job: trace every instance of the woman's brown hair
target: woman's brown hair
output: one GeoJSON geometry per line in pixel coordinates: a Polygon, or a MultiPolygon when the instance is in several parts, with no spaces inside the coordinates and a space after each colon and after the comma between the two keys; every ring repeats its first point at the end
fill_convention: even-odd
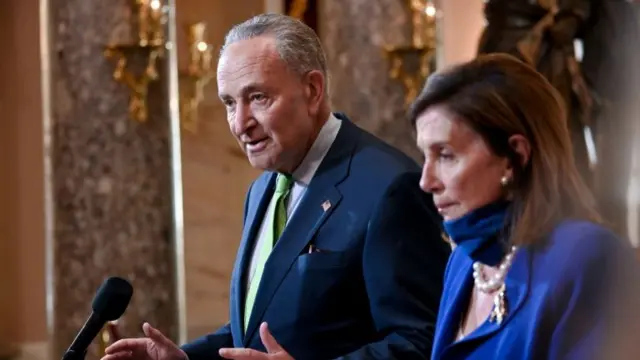
{"type": "Polygon", "coordinates": [[[596,210],[594,198],[578,171],[574,161],[571,141],[566,122],[566,111],[561,97],[549,82],[533,68],[512,56],[504,54],[488,54],[432,75],[410,109],[409,118],[414,126],[418,116],[433,105],[444,105],[483,137],[488,146],[496,155],[508,158],[514,169],[514,177],[509,187],[512,198],[509,225],[509,245],[527,245],[536,243],[545,237],[560,221],[570,218],[600,222],[600,217],[596,210]],[[523,166],[521,159],[509,144],[509,136],[521,134],[530,141],[531,151],[529,161],[523,166]]]}

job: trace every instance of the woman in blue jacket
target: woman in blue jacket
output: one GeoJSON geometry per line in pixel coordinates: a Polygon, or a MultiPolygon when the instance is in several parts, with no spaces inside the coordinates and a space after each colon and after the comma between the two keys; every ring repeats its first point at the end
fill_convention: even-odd
{"type": "Polygon", "coordinates": [[[545,78],[530,67],[508,55],[493,54],[483,56],[433,75],[411,108],[410,117],[417,130],[417,143],[425,158],[420,186],[424,191],[432,193],[448,234],[455,246],[445,274],[445,286],[436,328],[432,359],[599,359],[640,358],[640,353],[631,354],[633,324],[639,324],[637,294],[636,262],[629,245],[601,224],[592,196],[582,180],[575,166],[561,98],[545,78]]]}

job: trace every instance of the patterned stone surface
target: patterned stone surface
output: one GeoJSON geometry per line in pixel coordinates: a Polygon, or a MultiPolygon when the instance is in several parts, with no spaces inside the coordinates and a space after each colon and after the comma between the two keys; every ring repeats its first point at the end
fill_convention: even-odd
{"type": "Polygon", "coordinates": [[[383,47],[387,45],[408,45],[411,39],[411,21],[406,0],[382,0],[378,1],[362,0],[324,0],[319,2],[320,29],[319,33],[327,54],[330,77],[331,96],[334,110],[344,112],[358,125],[372,132],[391,144],[399,148],[417,160],[421,158],[416,148],[411,126],[406,122],[403,85],[388,76],[389,64],[384,56],[383,47]]]}
{"type": "MultiPolygon", "coordinates": [[[[84,0],[50,0],[50,41],[52,123],[47,151],[50,158],[53,204],[53,262],[54,336],[53,340],[54,358],[62,354],[90,313],[90,304],[96,290],[107,276],[121,276],[131,281],[135,289],[133,299],[121,322],[121,333],[126,336],[139,336],[143,322],[148,321],[173,339],[177,337],[174,274],[173,266],[171,188],[169,136],[169,121],[166,108],[167,96],[161,89],[167,88],[162,82],[154,84],[150,91],[150,117],[148,123],[136,123],[128,117],[129,89],[111,79],[114,65],[103,57],[105,45],[112,42],[125,42],[131,40],[131,0],[92,1],[84,0]]],[[[95,346],[87,358],[99,358],[95,346]]]]}

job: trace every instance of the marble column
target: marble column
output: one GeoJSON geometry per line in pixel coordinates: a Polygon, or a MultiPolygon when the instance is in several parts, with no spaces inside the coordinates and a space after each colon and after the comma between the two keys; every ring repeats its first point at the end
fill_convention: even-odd
{"type": "MultiPolygon", "coordinates": [[[[166,58],[159,65],[160,80],[152,84],[149,90],[149,118],[145,123],[130,119],[128,110],[130,90],[112,78],[114,63],[103,56],[106,44],[133,42],[137,29],[132,21],[134,0],[47,0],[44,26],[49,32],[49,38],[45,40],[43,58],[45,70],[45,128],[48,210],[48,304],[53,345],[53,358],[59,358],[91,312],[90,306],[96,290],[108,276],[119,276],[128,279],[134,287],[133,298],[119,325],[123,336],[140,336],[142,322],[148,321],[175,341],[179,338],[179,313],[180,285],[176,275],[180,213],[173,206],[179,181],[173,175],[177,164],[174,148],[181,146],[176,138],[175,106],[170,107],[170,73],[166,58]]],[[[139,75],[143,68],[144,60],[132,61],[129,69],[139,75]]],[[[99,359],[98,347],[93,345],[87,359],[99,359]]],[[[144,53],[136,48],[135,57],[144,53]]]]}
{"type": "Polygon", "coordinates": [[[399,148],[419,162],[420,154],[416,148],[412,128],[406,120],[406,110],[404,106],[404,89],[402,85],[389,77],[389,63],[384,56],[383,49],[384,45],[410,45],[412,32],[410,14],[406,0],[382,0],[378,1],[362,0],[323,0],[318,3],[320,21],[319,34],[325,48],[330,72],[330,86],[332,103],[334,110],[346,113],[356,124],[372,132],[391,144],[399,148]]]}

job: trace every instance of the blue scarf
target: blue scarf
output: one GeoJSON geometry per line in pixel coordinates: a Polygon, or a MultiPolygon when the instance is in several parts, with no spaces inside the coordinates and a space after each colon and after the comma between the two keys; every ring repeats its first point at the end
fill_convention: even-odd
{"type": "Polygon", "coordinates": [[[501,240],[501,232],[505,229],[508,212],[509,202],[495,202],[472,211],[459,218],[444,222],[444,227],[447,233],[459,249],[465,253],[474,261],[478,261],[487,265],[492,266],[497,266],[505,255],[505,245],[501,240]]]}

